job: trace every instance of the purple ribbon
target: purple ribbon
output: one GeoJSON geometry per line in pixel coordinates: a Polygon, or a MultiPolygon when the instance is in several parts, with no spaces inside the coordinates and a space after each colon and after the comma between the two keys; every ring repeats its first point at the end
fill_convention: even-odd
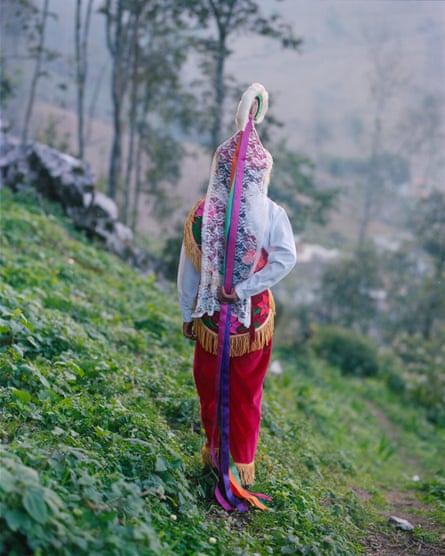
{"type": "MultiPolygon", "coordinates": [[[[219,431],[219,459],[217,463],[212,434],[211,449],[212,460],[217,466],[219,473],[219,481],[215,490],[215,495],[219,503],[227,510],[237,509],[242,512],[247,510],[247,505],[232,493],[229,474],[230,458],[229,436],[230,428],[230,338],[231,304],[221,304],[218,328],[218,346],[216,366],[217,370],[216,388],[219,431]]],[[[235,176],[231,220],[225,248],[225,265],[224,288],[226,292],[231,292],[233,285],[233,274],[240,207],[245,164],[248,142],[252,125],[252,118],[251,116],[242,134],[235,176]]]]}

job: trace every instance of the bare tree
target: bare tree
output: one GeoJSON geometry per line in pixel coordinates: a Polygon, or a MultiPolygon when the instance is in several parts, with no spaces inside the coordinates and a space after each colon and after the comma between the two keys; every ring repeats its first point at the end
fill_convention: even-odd
{"type": "Polygon", "coordinates": [[[107,63],[104,63],[96,76],[95,82],[91,96],[90,103],[88,109],[87,126],[85,136],[85,142],[87,143],[91,140],[92,128],[92,123],[94,119],[97,103],[102,86],[102,82],[107,68],[107,63]]]}
{"type": "Polygon", "coordinates": [[[193,108],[195,104],[193,95],[182,88],[180,69],[186,58],[187,40],[181,34],[175,12],[171,12],[168,18],[164,9],[161,20],[157,20],[154,14],[145,13],[141,28],[148,34],[135,56],[139,61],[137,71],[132,72],[132,91],[130,99],[130,127],[129,152],[135,152],[135,156],[127,161],[133,164],[126,183],[126,191],[128,195],[129,221],[131,215],[131,228],[136,229],[143,194],[151,200],[151,212],[159,223],[171,212],[172,206],[171,189],[177,183],[180,172],[180,164],[184,151],[178,132],[185,128],[189,131],[194,121],[193,108]],[[134,133],[133,146],[130,139],[134,133]]]}
{"type": "Polygon", "coordinates": [[[129,143],[125,179],[124,202],[124,209],[123,213],[124,221],[127,225],[129,221],[130,200],[134,154],[137,118],[138,93],[139,85],[138,76],[140,59],[139,27],[141,19],[142,6],[139,5],[135,15],[135,39],[133,44],[133,48],[131,70],[131,85],[130,100],[129,123],[129,143]]]}
{"type": "Polygon", "coordinates": [[[388,107],[406,79],[399,47],[391,42],[386,30],[382,29],[372,36],[367,36],[369,47],[371,65],[370,82],[370,99],[373,112],[372,128],[370,136],[370,148],[364,178],[364,186],[362,212],[359,227],[358,241],[360,245],[364,244],[370,223],[376,216],[382,197],[386,190],[388,184],[384,143],[384,123],[388,107]]]}
{"type": "Polygon", "coordinates": [[[91,17],[93,0],[88,0],[87,5],[86,12],[83,24],[82,23],[82,10],[83,12],[82,0],[77,0],[76,5],[75,28],[75,49],[76,71],[77,99],[77,113],[78,155],[80,159],[84,159],[84,99],[88,62],[88,41],[89,29],[91,17]]]}
{"type": "MultiPolygon", "coordinates": [[[[123,27],[131,29],[122,44],[129,47],[121,63],[126,65],[126,89],[121,91],[121,124],[127,114],[126,161],[121,154],[121,164],[125,169],[123,182],[123,220],[136,228],[142,194],[150,195],[152,209],[156,206],[155,218],[160,219],[170,205],[168,190],[178,177],[180,160],[183,155],[183,148],[179,146],[180,141],[177,134],[184,125],[191,126],[192,117],[186,118],[190,111],[192,94],[182,91],[180,69],[186,58],[186,52],[190,42],[183,32],[185,24],[175,0],[127,0],[125,7],[127,13],[123,15],[123,27]]],[[[115,4],[116,11],[107,12],[112,16],[113,31],[116,32],[118,10],[115,4]]],[[[116,150],[112,150],[112,164],[115,163],[116,150]]],[[[119,127],[115,136],[119,140],[119,127]]],[[[112,65],[117,66],[114,57],[112,65]]]]}
{"type": "Polygon", "coordinates": [[[39,24],[36,26],[38,35],[38,43],[35,49],[35,63],[33,75],[31,82],[30,90],[21,137],[22,143],[26,143],[28,137],[29,125],[32,113],[38,82],[42,74],[42,65],[45,53],[45,46],[44,48],[46,25],[49,13],[49,0],[44,0],[43,8],[39,24]]]}
{"type": "Polygon", "coordinates": [[[131,228],[134,232],[137,227],[140,202],[142,190],[142,175],[143,145],[143,141],[142,134],[138,132],[137,141],[136,155],[135,166],[135,179],[134,196],[133,205],[131,213],[131,228]]]}
{"type": "Polygon", "coordinates": [[[443,179],[445,164],[445,127],[444,108],[445,96],[444,92],[436,93],[423,93],[423,97],[416,104],[405,111],[397,130],[397,136],[400,148],[410,156],[417,172],[427,189],[426,193],[434,182],[438,183],[443,179]]]}
{"type": "Polygon", "coordinates": [[[222,116],[224,104],[228,89],[227,80],[225,73],[225,64],[232,52],[229,47],[230,40],[233,36],[242,32],[266,36],[280,41],[284,48],[298,49],[303,40],[294,37],[291,27],[277,15],[269,17],[263,16],[260,10],[260,2],[253,0],[182,0],[182,4],[186,6],[191,14],[196,18],[200,29],[212,26],[216,27],[215,36],[211,35],[197,41],[197,45],[204,56],[203,70],[211,78],[213,102],[210,111],[212,115],[210,148],[213,153],[221,141],[222,129],[222,116]]]}
{"type": "Polygon", "coordinates": [[[124,0],[106,0],[105,4],[101,11],[105,14],[107,47],[111,55],[112,61],[112,81],[111,85],[113,112],[113,134],[112,147],[110,156],[108,194],[112,199],[116,198],[121,171],[122,161],[122,121],[125,99],[128,88],[129,76],[131,65],[131,54],[134,49],[133,43],[136,39],[134,6],[137,6],[140,2],[129,3],[124,0]]]}

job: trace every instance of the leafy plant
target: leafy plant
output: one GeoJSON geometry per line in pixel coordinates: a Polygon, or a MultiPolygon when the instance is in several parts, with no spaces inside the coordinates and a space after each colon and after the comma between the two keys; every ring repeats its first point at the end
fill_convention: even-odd
{"type": "Polygon", "coordinates": [[[445,395],[445,377],[443,371],[445,364],[445,346],[443,334],[439,335],[435,339],[425,340],[420,334],[412,336],[405,334],[401,334],[394,339],[393,348],[398,360],[394,362],[387,374],[390,386],[394,389],[398,387],[403,393],[403,397],[409,401],[419,404],[425,407],[431,420],[444,425],[445,421],[445,409],[444,405],[445,395]]]}
{"type": "Polygon", "coordinates": [[[372,341],[368,338],[351,330],[338,327],[319,327],[312,341],[312,346],[317,354],[339,368],[346,374],[358,376],[374,376],[378,374],[379,370],[379,364],[377,351],[372,341]]]}

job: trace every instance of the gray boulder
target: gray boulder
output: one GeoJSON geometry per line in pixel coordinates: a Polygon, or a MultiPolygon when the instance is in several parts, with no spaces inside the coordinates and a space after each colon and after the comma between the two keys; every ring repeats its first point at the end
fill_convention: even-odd
{"type": "Polygon", "coordinates": [[[151,256],[133,246],[133,232],[118,219],[118,208],[115,202],[104,194],[95,190],[95,178],[88,164],[83,161],[42,144],[33,142],[22,145],[15,141],[7,141],[3,133],[0,138],[0,186],[8,187],[17,192],[28,189],[34,189],[44,197],[61,203],[65,212],[79,229],[83,229],[90,235],[102,240],[107,249],[116,254],[130,264],[145,271],[156,270],[157,266],[151,256]]]}

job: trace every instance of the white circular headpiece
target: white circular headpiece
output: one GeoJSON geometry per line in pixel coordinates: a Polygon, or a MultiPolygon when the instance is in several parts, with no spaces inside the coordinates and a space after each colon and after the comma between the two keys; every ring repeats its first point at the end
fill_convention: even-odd
{"type": "Polygon", "coordinates": [[[239,103],[236,116],[236,125],[239,130],[244,130],[245,127],[248,121],[250,111],[255,100],[257,101],[257,109],[254,115],[254,122],[258,124],[262,122],[268,109],[268,92],[262,84],[253,82],[243,94],[239,103]]]}

